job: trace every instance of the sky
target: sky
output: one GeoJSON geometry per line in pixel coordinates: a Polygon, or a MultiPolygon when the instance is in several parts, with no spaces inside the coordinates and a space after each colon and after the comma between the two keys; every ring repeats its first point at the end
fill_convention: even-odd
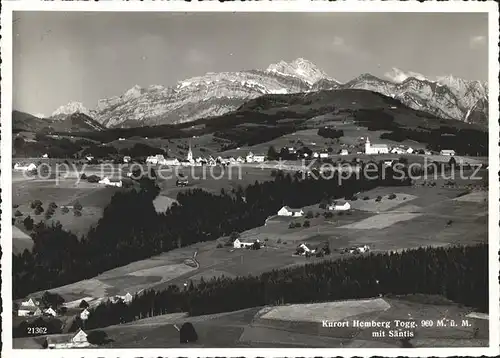
{"type": "Polygon", "coordinates": [[[421,73],[430,78],[449,74],[471,80],[488,81],[488,14],[474,13],[180,13],[129,12],[125,13],[73,12],[15,12],[13,18],[13,108],[33,114],[49,115],[58,107],[72,101],[80,102],[89,109],[95,108],[99,99],[119,96],[136,84],[145,87],[156,84],[175,87],[177,81],[211,72],[234,71],[249,69],[263,69],[282,60],[290,62],[299,57],[305,58],[339,81],[346,82],[363,73],[370,73],[381,78],[393,68],[421,73]]]}

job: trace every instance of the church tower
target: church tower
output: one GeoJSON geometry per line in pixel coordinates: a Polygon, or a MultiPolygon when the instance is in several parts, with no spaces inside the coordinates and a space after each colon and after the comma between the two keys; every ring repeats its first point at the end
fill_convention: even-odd
{"type": "Polygon", "coordinates": [[[193,155],[191,147],[191,142],[189,145],[189,149],[187,155],[187,160],[190,162],[194,161],[193,160],[193,155]]]}
{"type": "Polygon", "coordinates": [[[369,138],[367,136],[365,144],[365,154],[371,154],[371,146],[369,138]]]}

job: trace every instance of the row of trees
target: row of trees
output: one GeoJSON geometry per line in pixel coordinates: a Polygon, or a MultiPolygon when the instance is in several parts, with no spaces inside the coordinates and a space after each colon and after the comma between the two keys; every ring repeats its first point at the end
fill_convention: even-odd
{"type": "Polygon", "coordinates": [[[230,193],[221,192],[220,196],[200,189],[179,193],[177,202],[164,213],[157,213],[152,202],[158,195],[159,189],[153,180],[146,178],[139,179],[140,189],[115,193],[96,227],[91,229],[86,237],[77,238],[73,233],[64,230],[58,222],[49,226],[43,223],[36,224],[31,235],[34,243],[32,249],[13,256],[13,285],[14,297],[23,297],[32,292],[56,287],[92,277],[107,270],[171,250],[175,248],[203,241],[211,241],[235,231],[239,232],[262,225],[267,217],[275,214],[282,205],[301,207],[316,203],[327,197],[337,198],[383,185],[410,185],[409,178],[395,179],[389,175],[385,178],[375,179],[353,176],[339,182],[338,176],[305,179],[280,172],[273,181],[251,184],[244,190],[240,188],[230,193]]]}
{"type": "MultiPolygon", "coordinates": [[[[266,305],[279,304],[316,302],[375,297],[388,295],[423,294],[441,295],[449,299],[484,312],[488,312],[488,244],[482,244],[475,246],[459,246],[443,248],[422,248],[395,253],[374,254],[352,257],[348,259],[308,264],[304,266],[270,271],[259,276],[230,278],[218,277],[206,282],[202,280],[198,285],[190,284],[184,291],[173,285],[162,291],[147,290],[135,297],[129,306],[123,303],[104,303],[95,308],[86,323],[87,328],[96,328],[174,312],[187,312],[191,315],[199,315],[230,311],[266,305]]],[[[73,329],[79,328],[77,323],[73,329]]]]}

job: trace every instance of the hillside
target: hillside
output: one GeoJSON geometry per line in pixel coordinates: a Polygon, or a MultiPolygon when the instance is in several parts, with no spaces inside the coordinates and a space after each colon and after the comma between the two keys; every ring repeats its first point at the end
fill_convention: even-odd
{"type": "Polygon", "coordinates": [[[254,69],[231,72],[210,73],[180,81],[173,86],[153,85],[146,87],[134,86],[120,95],[99,100],[95,108],[87,110],[81,103],[71,102],[57,109],[52,115],[60,114],[83,113],[94,119],[103,126],[109,128],[125,128],[193,122],[198,119],[219,116],[235,110],[247,101],[264,95],[304,93],[322,90],[364,89],[380,93],[399,100],[406,105],[414,109],[425,111],[443,118],[470,122],[469,113],[474,112],[475,123],[484,124],[487,113],[484,106],[476,106],[481,101],[487,101],[487,84],[477,81],[470,81],[450,76],[446,76],[430,79],[413,72],[406,73],[397,69],[392,70],[398,72],[388,80],[381,79],[370,74],[363,74],[352,80],[343,84],[332,78],[312,63],[302,58],[290,62],[282,61],[271,65],[265,70],[254,69]]]}
{"type": "Polygon", "coordinates": [[[97,122],[84,113],[77,112],[66,114],[68,113],[60,113],[54,116],[47,118],[40,118],[27,113],[16,111],[12,111],[13,131],[16,132],[24,131],[31,132],[41,132],[45,133],[58,132],[93,131],[99,131],[106,128],[97,122]]]}
{"type": "Polygon", "coordinates": [[[438,150],[442,147],[452,148],[471,155],[486,154],[488,137],[484,127],[479,125],[441,118],[425,112],[415,110],[403,104],[400,100],[370,91],[355,89],[346,90],[325,90],[307,93],[291,94],[269,94],[248,101],[235,110],[220,116],[204,118],[187,123],[149,127],[107,129],[103,131],[74,133],[75,136],[84,137],[104,143],[110,143],[120,138],[147,137],[149,142],[154,138],[171,139],[180,138],[190,138],[194,146],[200,137],[210,135],[213,141],[221,142],[218,152],[267,142],[285,135],[307,129],[318,129],[326,126],[339,128],[348,124],[372,131],[386,131],[386,138],[400,143],[404,138],[413,140],[438,150]]]}

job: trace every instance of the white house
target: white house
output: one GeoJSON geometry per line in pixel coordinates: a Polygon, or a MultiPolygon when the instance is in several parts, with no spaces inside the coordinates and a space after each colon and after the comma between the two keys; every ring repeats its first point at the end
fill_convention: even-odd
{"type": "Polygon", "coordinates": [[[17,314],[22,317],[31,316],[41,316],[42,314],[42,312],[40,308],[36,306],[23,306],[23,305],[19,307],[17,314]]]}
{"type": "Polygon", "coordinates": [[[119,141],[124,141],[126,139],[124,138],[119,138],[119,141]]]}
{"type": "Polygon", "coordinates": [[[54,317],[58,316],[57,315],[56,311],[51,307],[48,308],[43,311],[44,314],[53,316],[54,317]]]}
{"type": "Polygon", "coordinates": [[[37,169],[37,167],[34,163],[24,164],[20,163],[16,163],[14,166],[14,170],[23,171],[32,171],[37,169]]]}
{"type": "MultiPolygon", "coordinates": [[[[165,158],[161,161],[157,163],[161,165],[172,166],[178,166],[180,165],[180,161],[176,158],[165,158]]],[[[189,161],[188,164],[190,163],[189,161]]]]}
{"type": "Polygon", "coordinates": [[[414,149],[410,147],[406,150],[406,153],[411,154],[415,153],[414,152],[414,149]]]}
{"type": "Polygon", "coordinates": [[[349,153],[347,149],[343,149],[340,151],[340,155],[348,155],[349,153]]]}
{"type": "Polygon", "coordinates": [[[432,155],[432,152],[428,150],[426,150],[424,151],[425,155],[432,155]]]}
{"type": "Polygon", "coordinates": [[[21,302],[21,306],[26,306],[31,307],[40,305],[38,304],[40,303],[36,300],[32,298],[29,298],[29,300],[21,302]]]}
{"type": "Polygon", "coordinates": [[[125,163],[129,163],[131,161],[131,157],[129,156],[124,156],[123,158],[123,162],[125,163]]]}
{"type": "Polygon", "coordinates": [[[306,253],[314,254],[317,251],[314,249],[310,249],[306,244],[302,243],[298,246],[297,250],[298,249],[302,249],[302,255],[306,255],[306,253]]]}
{"type": "Polygon", "coordinates": [[[398,147],[393,147],[390,151],[390,153],[395,154],[404,154],[405,152],[406,151],[402,148],[398,147]]]}
{"type": "Polygon", "coordinates": [[[94,158],[95,157],[91,155],[87,155],[89,156],[86,156],[86,160],[89,161],[93,160],[94,158]]]}
{"type": "Polygon", "coordinates": [[[48,158],[49,157],[47,153],[46,153],[42,155],[42,158],[48,158]]]}
{"type": "Polygon", "coordinates": [[[105,177],[98,182],[99,184],[103,184],[106,186],[122,187],[122,181],[118,179],[110,179],[107,177],[105,177]]]}
{"type": "Polygon", "coordinates": [[[319,157],[319,153],[317,152],[313,152],[312,155],[314,158],[318,158],[319,157]]]}
{"type": "Polygon", "coordinates": [[[280,216],[285,216],[300,217],[304,215],[304,213],[302,209],[293,209],[287,206],[283,206],[278,212],[277,215],[280,216]]]}
{"type": "Polygon", "coordinates": [[[453,150],[441,150],[440,153],[440,155],[451,156],[453,156],[457,153],[453,150]]]}
{"type": "Polygon", "coordinates": [[[247,248],[251,247],[254,243],[248,242],[243,242],[241,241],[237,238],[233,243],[233,247],[236,249],[243,248],[247,248]]]}
{"type": "Polygon", "coordinates": [[[162,154],[158,154],[154,156],[148,156],[146,159],[146,163],[149,164],[157,165],[160,162],[164,161],[164,157],[162,154]]]}
{"type": "Polygon", "coordinates": [[[90,314],[90,312],[86,309],[84,309],[80,314],[80,319],[85,320],[83,321],[87,320],[90,314]]]}
{"type": "Polygon", "coordinates": [[[55,335],[47,336],[47,344],[49,349],[72,348],[83,348],[91,346],[87,339],[87,334],[83,330],[79,329],[79,330],[74,336],[62,335],[55,335]]]}
{"type": "Polygon", "coordinates": [[[265,161],[265,156],[263,155],[254,155],[253,157],[253,161],[257,163],[261,163],[265,161]]]}
{"type": "Polygon", "coordinates": [[[328,158],[329,154],[328,156],[328,153],[323,152],[319,154],[319,157],[322,159],[328,158]]]}
{"type": "Polygon", "coordinates": [[[384,144],[371,144],[369,139],[367,136],[365,143],[365,154],[387,154],[389,153],[389,149],[388,145],[384,144]]]}
{"type": "Polygon", "coordinates": [[[352,208],[349,202],[345,201],[338,201],[328,207],[329,210],[338,211],[346,211],[352,208]]]}
{"type": "Polygon", "coordinates": [[[128,303],[132,302],[133,298],[133,297],[128,291],[125,295],[121,296],[120,295],[121,299],[125,302],[124,303],[128,304],[128,303]]]}
{"type": "Polygon", "coordinates": [[[365,253],[369,251],[370,249],[371,248],[367,245],[363,245],[365,246],[357,247],[357,250],[361,253],[365,253]]]}
{"type": "Polygon", "coordinates": [[[236,158],[236,162],[240,163],[244,163],[246,161],[240,156],[239,156],[236,158]]]}
{"type": "Polygon", "coordinates": [[[246,162],[248,163],[252,163],[254,160],[254,154],[251,152],[249,152],[246,157],[246,162]]]}

